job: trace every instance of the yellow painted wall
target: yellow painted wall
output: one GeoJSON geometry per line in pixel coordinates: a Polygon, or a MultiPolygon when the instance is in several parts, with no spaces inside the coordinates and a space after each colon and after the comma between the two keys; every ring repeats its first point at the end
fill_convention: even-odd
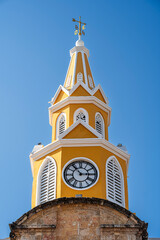
{"type": "MultiPolygon", "coordinates": [[[[87,79],[88,79],[88,75],[89,75],[92,77],[93,83],[94,88],[95,86],[92,74],[88,60],[87,56],[85,53],[84,55],[86,67],[87,79]]],[[[88,85],[90,89],[90,85],[88,80],[88,84],[88,85]]]]}
{"type": "Polygon", "coordinates": [[[67,128],[73,124],[74,112],[79,108],[83,108],[88,112],[89,118],[89,125],[93,128],[95,129],[95,116],[96,112],[100,112],[103,117],[105,126],[105,139],[108,140],[108,114],[104,111],[99,108],[93,104],[69,104],[68,106],[61,109],[54,113],[53,112],[52,129],[52,142],[56,140],[56,122],[58,118],[58,117],[62,112],[66,113],[66,126],[67,128]]]}
{"type": "MultiPolygon", "coordinates": [[[[66,119],[70,119],[70,107],[69,105],[57,111],[52,114],[52,142],[56,140],[56,126],[57,120],[59,116],[61,113],[65,113],[66,115],[66,119]]],[[[70,125],[70,122],[68,121],[66,121],[66,127],[67,129],[70,125]]]]}
{"type": "MultiPolygon", "coordinates": [[[[56,198],[60,198],[61,194],[61,181],[58,181],[58,179],[61,179],[61,162],[62,154],[62,150],[60,147],[59,149],[47,155],[48,156],[52,157],[56,161],[57,169],[57,179],[56,198]]],[[[46,156],[45,156],[34,162],[34,165],[33,170],[34,168],[33,176],[32,193],[32,208],[36,206],[36,199],[37,187],[37,183],[38,173],[41,165],[45,159],[46,156]]]]}
{"type": "Polygon", "coordinates": [[[64,137],[64,139],[68,139],[79,138],[97,138],[97,136],[95,135],[83,126],[83,125],[80,124],[77,126],[64,137]]]}
{"type": "Polygon", "coordinates": [[[77,82],[77,75],[80,71],[83,75],[83,81],[85,84],[84,75],[83,64],[82,60],[82,56],[81,52],[78,52],[77,57],[76,71],[75,78],[75,85],[77,82]]]}
{"type": "MultiPolygon", "coordinates": [[[[56,193],[57,198],[62,197],[75,197],[76,194],[82,194],[83,197],[94,197],[106,199],[106,163],[107,159],[111,156],[113,156],[112,152],[105,149],[97,146],[98,147],[64,147],[57,150],[47,155],[53,157],[56,162],[57,166],[57,195],[56,193]],[[100,175],[99,174],[99,179],[97,183],[92,187],[86,190],[75,190],[67,186],[64,182],[62,178],[62,171],[65,164],[72,159],[76,158],[79,157],[83,157],[88,158],[91,160],[98,166],[100,175]]],[[[34,162],[34,177],[33,181],[32,200],[32,207],[35,207],[36,200],[37,178],[38,173],[40,166],[45,158],[46,157],[44,157],[34,162]]],[[[124,178],[125,200],[125,206],[128,210],[128,194],[127,179],[126,166],[126,162],[119,157],[115,155],[114,156],[116,157],[120,164],[123,172],[124,178]]]]}
{"type": "MultiPolygon", "coordinates": [[[[75,53],[74,53],[71,58],[71,59],[68,70],[64,85],[65,88],[66,84],[66,83],[69,76],[71,76],[71,83],[72,83],[73,78],[73,74],[75,63],[75,53]]],[[[71,88],[71,85],[68,87],[66,88],[69,89],[71,88]]]]}
{"type": "Polygon", "coordinates": [[[55,104],[63,100],[69,96],[64,92],[61,90],[56,99],[54,103],[55,104]]]}
{"type": "Polygon", "coordinates": [[[70,95],[73,96],[92,96],[81,86],[80,86],[70,95]]]}
{"type": "Polygon", "coordinates": [[[96,97],[102,101],[102,102],[106,103],[106,100],[105,102],[104,98],[101,93],[99,89],[98,90],[94,95],[96,97]]]}

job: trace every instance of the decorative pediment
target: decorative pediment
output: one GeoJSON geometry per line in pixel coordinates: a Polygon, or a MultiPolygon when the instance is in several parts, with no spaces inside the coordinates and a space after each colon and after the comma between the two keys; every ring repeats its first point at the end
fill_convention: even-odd
{"type": "Polygon", "coordinates": [[[108,99],[105,94],[100,85],[99,85],[95,88],[92,90],[87,87],[87,85],[82,82],[77,82],[69,92],[67,89],[60,85],[55,95],[52,99],[50,103],[53,105],[61,101],[70,96],[89,96],[93,96],[97,98],[104,103],[108,105],[108,99]]]}
{"type": "Polygon", "coordinates": [[[94,129],[82,120],[80,119],[77,121],[68,128],[63,134],[59,135],[59,139],[66,139],[83,138],[102,138],[102,135],[100,134],[94,129]]]}
{"type": "Polygon", "coordinates": [[[65,89],[62,85],[60,85],[55,95],[50,102],[52,105],[57,103],[63,100],[69,96],[69,91],[65,89]]]}

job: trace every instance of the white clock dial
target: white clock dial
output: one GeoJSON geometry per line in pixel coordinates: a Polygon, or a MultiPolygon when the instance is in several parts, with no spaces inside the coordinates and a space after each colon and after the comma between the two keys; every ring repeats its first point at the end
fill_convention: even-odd
{"type": "Polygon", "coordinates": [[[63,174],[63,178],[66,184],[73,188],[78,189],[85,189],[93,185],[94,185],[98,178],[98,171],[97,169],[91,162],[83,160],[76,160],[67,165],[64,169],[63,174]]]}

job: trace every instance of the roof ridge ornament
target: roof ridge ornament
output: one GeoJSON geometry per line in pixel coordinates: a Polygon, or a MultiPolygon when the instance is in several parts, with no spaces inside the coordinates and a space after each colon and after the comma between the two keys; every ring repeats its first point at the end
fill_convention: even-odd
{"type": "Polygon", "coordinates": [[[75,25],[75,29],[76,29],[74,33],[76,36],[78,33],[78,40],[76,42],[76,46],[84,46],[84,44],[83,40],[81,40],[82,33],[84,35],[85,35],[84,28],[85,30],[86,23],[81,22],[81,16],[79,16],[79,21],[73,18],[72,19],[73,22],[75,22],[79,23],[79,27],[78,25],[75,25]],[[83,27],[82,25],[83,23],[83,27]]]}

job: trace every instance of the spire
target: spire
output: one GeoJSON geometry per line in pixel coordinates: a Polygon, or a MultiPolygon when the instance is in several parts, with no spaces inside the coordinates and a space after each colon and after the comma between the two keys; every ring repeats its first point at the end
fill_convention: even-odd
{"type": "Polygon", "coordinates": [[[85,35],[84,31],[86,24],[81,21],[81,17],[79,17],[79,21],[78,21],[73,18],[72,21],[75,22],[79,23],[79,27],[78,25],[75,25],[75,29],[76,29],[74,33],[76,36],[78,33],[78,39],[76,42],[75,47],[73,47],[70,51],[71,60],[70,61],[69,66],[65,80],[64,85],[65,88],[69,90],[70,89],[78,82],[81,81],[85,84],[91,89],[95,88],[95,86],[93,78],[88,59],[89,55],[89,51],[84,45],[84,41],[81,39],[82,35],[85,35]]]}

